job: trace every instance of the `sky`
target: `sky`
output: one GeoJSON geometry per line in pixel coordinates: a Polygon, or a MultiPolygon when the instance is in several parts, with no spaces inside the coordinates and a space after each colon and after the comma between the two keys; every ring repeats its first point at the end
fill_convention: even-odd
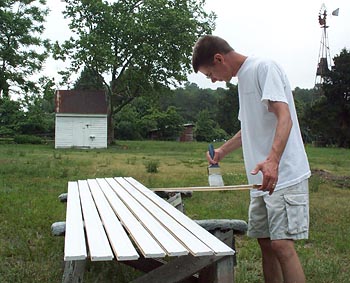
{"type": "MultiPolygon", "coordinates": [[[[289,78],[293,90],[296,87],[309,89],[314,87],[322,33],[318,20],[318,16],[322,5],[324,4],[328,13],[327,22],[327,30],[330,53],[331,57],[337,56],[344,47],[350,50],[350,0],[321,1],[317,0],[295,0],[291,1],[271,0],[260,1],[256,0],[206,0],[205,10],[215,12],[217,16],[215,29],[213,34],[224,38],[237,52],[247,56],[255,56],[273,59],[283,67],[289,78]],[[331,16],[332,12],[339,7],[339,16],[331,16]]],[[[68,25],[68,20],[63,19],[64,2],[57,0],[46,0],[51,11],[47,19],[44,36],[52,40],[62,42],[71,35],[68,25]]],[[[202,74],[193,73],[188,76],[189,81],[195,83],[201,88],[210,88],[225,87],[225,82],[218,82],[214,84],[202,74]]],[[[44,73],[52,77],[58,78],[57,72],[64,69],[65,63],[49,60],[44,68],[44,73]]],[[[236,77],[230,82],[237,83],[236,77]]]]}

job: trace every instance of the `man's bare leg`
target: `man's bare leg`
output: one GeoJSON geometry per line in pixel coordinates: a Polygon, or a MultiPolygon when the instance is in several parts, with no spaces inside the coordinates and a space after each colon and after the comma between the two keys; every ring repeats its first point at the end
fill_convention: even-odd
{"type": "Polygon", "coordinates": [[[305,283],[306,279],[305,278],[304,272],[294,246],[294,240],[272,240],[271,245],[272,249],[277,257],[281,267],[284,280],[284,283],[305,283]]]}
{"type": "Polygon", "coordinates": [[[260,246],[262,253],[262,264],[263,268],[264,280],[267,283],[283,283],[283,275],[280,263],[273,250],[271,244],[271,240],[268,238],[262,238],[257,240],[260,246]]]}

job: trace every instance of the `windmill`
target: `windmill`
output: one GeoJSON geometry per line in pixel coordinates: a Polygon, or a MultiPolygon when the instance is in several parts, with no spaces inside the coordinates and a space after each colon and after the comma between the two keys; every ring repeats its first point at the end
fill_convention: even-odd
{"type": "MultiPolygon", "coordinates": [[[[331,67],[331,58],[329,44],[328,39],[327,28],[329,27],[327,24],[327,10],[325,4],[322,4],[322,5],[319,12],[318,21],[322,30],[320,45],[318,60],[318,64],[316,72],[315,85],[315,87],[319,87],[323,82],[324,78],[328,71],[330,71],[331,67]]],[[[339,8],[332,12],[333,17],[334,16],[338,16],[339,12],[339,8]]]]}

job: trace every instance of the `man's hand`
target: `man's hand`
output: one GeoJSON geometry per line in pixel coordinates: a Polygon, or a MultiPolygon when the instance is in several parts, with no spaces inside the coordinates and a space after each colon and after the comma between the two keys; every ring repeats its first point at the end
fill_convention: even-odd
{"type": "Polygon", "coordinates": [[[276,186],[278,179],[278,168],[279,162],[276,160],[268,159],[263,162],[259,163],[258,163],[254,170],[251,171],[251,174],[254,175],[258,174],[259,171],[261,171],[263,175],[263,180],[262,185],[257,190],[268,191],[270,196],[273,192],[276,186]]]}
{"type": "Polygon", "coordinates": [[[221,149],[219,147],[218,149],[214,149],[214,158],[212,159],[209,153],[209,151],[206,152],[206,157],[210,165],[211,164],[217,164],[223,157],[223,153],[221,149]]]}

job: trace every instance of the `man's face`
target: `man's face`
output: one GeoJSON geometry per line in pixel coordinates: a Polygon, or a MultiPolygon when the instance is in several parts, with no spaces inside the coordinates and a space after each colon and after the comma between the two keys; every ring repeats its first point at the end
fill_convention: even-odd
{"type": "Polygon", "coordinates": [[[217,57],[215,58],[214,59],[213,64],[209,66],[203,66],[199,67],[198,71],[204,74],[204,75],[214,83],[217,81],[223,81],[228,82],[232,79],[232,75],[228,67],[229,67],[225,62],[225,61],[223,57],[217,57]]]}

